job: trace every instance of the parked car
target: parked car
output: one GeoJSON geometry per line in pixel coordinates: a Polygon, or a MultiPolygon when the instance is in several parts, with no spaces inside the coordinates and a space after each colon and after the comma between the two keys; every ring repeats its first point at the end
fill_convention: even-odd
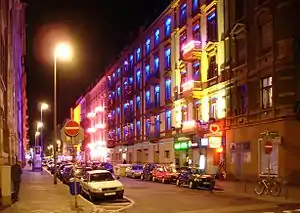
{"type": "Polygon", "coordinates": [[[211,175],[202,174],[202,173],[199,169],[193,168],[182,168],[180,172],[176,181],[176,185],[179,186],[187,186],[192,189],[195,188],[205,188],[211,190],[214,188],[215,184],[215,180],[213,176],[211,175]]]}
{"type": "Polygon", "coordinates": [[[141,175],[141,180],[152,180],[152,173],[154,169],[158,167],[158,165],[154,163],[146,163],[143,167],[143,171],[141,175]]]}
{"type": "Polygon", "coordinates": [[[112,173],[114,173],[113,165],[107,162],[102,162],[98,165],[97,169],[104,169],[112,173]]]}
{"type": "Polygon", "coordinates": [[[177,179],[176,170],[170,167],[158,166],[156,169],[155,167],[152,173],[152,180],[153,182],[158,181],[163,183],[167,183],[176,182],[177,179]]]}
{"type": "Polygon", "coordinates": [[[69,183],[69,180],[72,176],[71,172],[73,168],[73,165],[66,165],[63,169],[61,173],[61,178],[62,182],[66,184],[69,183]]]}
{"type": "Polygon", "coordinates": [[[127,169],[126,167],[126,177],[136,178],[140,178],[142,173],[143,173],[143,165],[135,164],[131,166],[130,165],[127,169]]]}
{"type": "Polygon", "coordinates": [[[57,176],[61,181],[63,178],[64,168],[67,166],[72,166],[72,164],[69,164],[64,163],[60,164],[60,165],[57,170],[57,176]]]}
{"type": "Polygon", "coordinates": [[[106,170],[95,170],[91,171],[88,171],[84,177],[83,181],[81,183],[82,189],[82,193],[86,195],[88,195],[90,200],[93,201],[97,198],[106,197],[115,197],[119,199],[123,198],[124,191],[124,187],[122,183],[115,178],[113,174],[106,170]]]}

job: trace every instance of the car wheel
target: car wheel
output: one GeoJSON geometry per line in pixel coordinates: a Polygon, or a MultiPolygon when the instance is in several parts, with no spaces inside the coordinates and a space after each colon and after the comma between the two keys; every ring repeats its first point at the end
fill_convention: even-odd
{"type": "Polygon", "coordinates": [[[176,186],[180,187],[181,185],[180,180],[178,178],[176,181],[176,186]]]}
{"type": "Polygon", "coordinates": [[[154,183],[156,180],[156,179],[153,175],[152,180],[154,183]]]}
{"type": "Polygon", "coordinates": [[[165,184],[165,178],[163,178],[162,181],[163,184],[165,184]]]}
{"type": "Polygon", "coordinates": [[[194,188],[194,184],[193,181],[190,181],[189,184],[189,188],[192,189],[194,188]]]}
{"type": "Polygon", "coordinates": [[[142,174],[140,178],[142,180],[144,180],[144,175],[142,174]]]}

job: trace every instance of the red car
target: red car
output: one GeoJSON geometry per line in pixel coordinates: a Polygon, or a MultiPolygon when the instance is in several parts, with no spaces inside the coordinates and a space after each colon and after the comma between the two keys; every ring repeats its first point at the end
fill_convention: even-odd
{"type": "Polygon", "coordinates": [[[164,183],[168,183],[175,182],[176,180],[176,170],[170,167],[158,166],[160,167],[155,168],[152,173],[152,181],[154,182],[158,181],[164,183]]]}

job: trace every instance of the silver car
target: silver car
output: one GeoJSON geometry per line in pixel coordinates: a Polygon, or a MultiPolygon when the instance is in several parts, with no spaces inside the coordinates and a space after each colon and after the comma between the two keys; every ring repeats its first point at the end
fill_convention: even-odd
{"type": "Polygon", "coordinates": [[[135,164],[131,166],[126,169],[126,177],[136,178],[140,178],[143,171],[143,165],[141,165],[135,164]]]}

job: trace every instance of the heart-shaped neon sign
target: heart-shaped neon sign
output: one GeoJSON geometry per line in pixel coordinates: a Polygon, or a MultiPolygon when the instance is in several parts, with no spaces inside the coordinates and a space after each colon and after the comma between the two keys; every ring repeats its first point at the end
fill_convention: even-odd
{"type": "Polygon", "coordinates": [[[219,129],[219,125],[215,124],[211,124],[213,125],[210,125],[210,131],[213,133],[217,133],[218,132],[220,128],[219,129]]]}

